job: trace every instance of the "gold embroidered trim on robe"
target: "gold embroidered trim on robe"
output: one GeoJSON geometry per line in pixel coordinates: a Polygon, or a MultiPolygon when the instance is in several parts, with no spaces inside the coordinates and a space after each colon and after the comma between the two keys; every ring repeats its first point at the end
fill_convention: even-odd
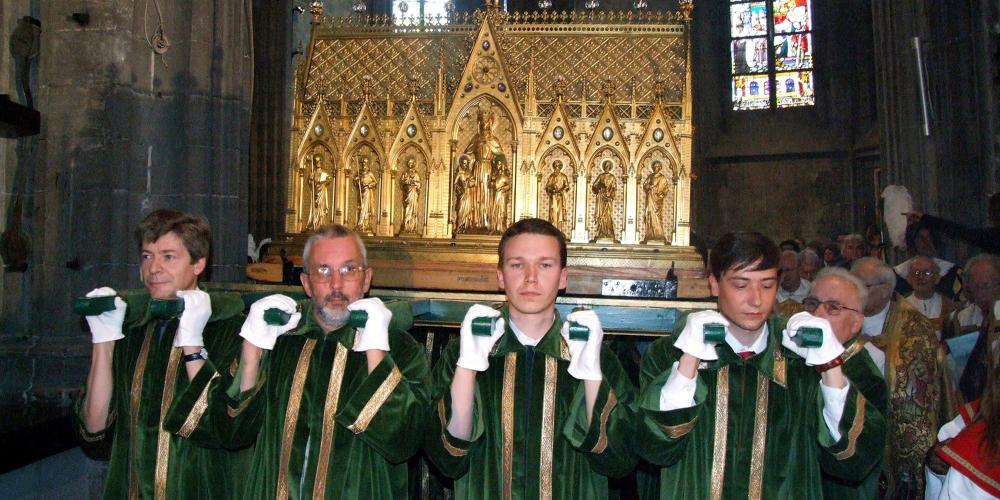
{"type": "Polygon", "coordinates": [[[660,425],[660,428],[669,438],[676,439],[685,435],[691,431],[698,419],[696,415],[691,421],[673,426],[660,425]]]}
{"type": "Polygon", "coordinates": [[[599,422],[599,436],[597,442],[590,452],[599,454],[604,452],[607,446],[608,439],[607,432],[607,423],[610,413],[617,403],[617,399],[612,388],[608,394],[607,400],[602,410],[599,422]]]}
{"type": "Polygon", "coordinates": [[[863,339],[858,338],[852,345],[845,349],[844,353],[841,354],[842,358],[845,363],[862,350],[864,345],[867,341],[863,339]]]}
{"type": "Polygon", "coordinates": [[[513,455],[514,427],[514,395],[516,378],[517,360],[516,352],[507,353],[505,362],[502,395],[502,411],[501,420],[503,437],[502,441],[503,491],[503,497],[508,500],[512,497],[513,455]]]}
{"type": "Polygon", "coordinates": [[[207,402],[208,391],[212,383],[219,375],[215,373],[203,389],[184,423],[178,432],[179,436],[186,438],[193,432],[204,413],[207,408],[208,400],[207,402]]]}
{"type": "Polygon", "coordinates": [[[468,452],[468,450],[464,450],[456,447],[451,444],[445,435],[447,431],[446,411],[445,406],[444,399],[440,399],[438,403],[438,413],[442,428],[441,438],[444,448],[451,456],[458,457],[465,456],[468,452]]]}
{"type": "Polygon", "coordinates": [[[545,374],[542,407],[542,425],[540,447],[539,484],[539,496],[540,500],[550,499],[552,495],[552,468],[555,426],[555,393],[558,376],[558,361],[554,358],[546,356],[545,361],[545,374]]]}
{"type": "Polygon", "coordinates": [[[355,434],[364,432],[378,411],[398,385],[401,380],[401,374],[395,365],[389,374],[362,409],[353,423],[347,427],[351,431],[355,434]]]}
{"type": "Polygon", "coordinates": [[[131,389],[130,412],[131,419],[130,446],[130,476],[129,499],[138,499],[139,493],[137,463],[138,459],[136,445],[138,430],[138,415],[143,383],[143,377],[148,359],[149,349],[152,335],[156,322],[151,322],[147,327],[134,372],[131,389]]]}
{"type": "Polygon", "coordinates": [[[313,499],[322,500],[325,494],[325,486],[327,475],[327,471],[330,461],[330,455],[336,431],[335,418],[338,407],[342,381],[346,366],[347,348],[338,342],[333,364],[324,406],[324,415],[322,423],[322,433],[313,491],[313,499]]]}
{"type": "Polygon", "coordinates": [[[316,339],[307,339],[304,344],[298,360],[291,385],[291,389],[287,404],[282,439],[282,448],[280,453],[276,495],[277,500],[284,500],[288,498],[288,487],[287,483],[288,469],[294,438],[294,432],[296,427],[305,379],[307,374],[311,355],[316,343],[316,339]]]}
{"type": "Polygon", "coordinates": [[[175,389],[178,369],[182,352],[181,347],[171,347],[165,378],[158,429],[157,452],[157,457],[155,471],[155,488],[154,499],[166,499],[167,475],[169,462],[170,434],[163,429],[163,421],[171,405],[175,389]]]}
{"type": "Polygon", "coordinates": [[[774,353],[773,373],[774,381],[783,388],[787,387],[786,380],[786,360],[781,352],[781,346],[775,346],[774,353]]]}
{"type": "Polygon", "coordinates": [[[711,475],[711,500],[718,500],[722,498],[727,449],[728,410],[729,388],[729,374],[728,365],[719,370],[717,374],[716,421],[715,419],[714,436],[713,457],[711,475]]]}
{"type": "Polygon", "coordinates": [[[769,391],[768,379],[758,371],[757,376],[756,406],[755,414],[753,440],[750,467],[748,498],[754,500],[760,500],[762,496],[762,491],[764,471],[764,459],[767,435],[769,391]]]}
{"type": "Polygon", "coordinates": [[[995,489],[1000,489],[1000,482],[993,478],[983,473],[974,465],[959,455],[953,450],[947,447],[942,447],[943,452],[955,460],[965,468],[965,470],[973,474],[983,482],[990,485],[995,489]]]}
{"type": "Polygon", "coordinates": [[[857,440],[863,429],[863,425],[865,416],[865,408],[866,400],[859,391],[856,400],[856,412],[854,420],[848,434],[848,446],[842,451],[833,455],[839,460],[844,460],[853,456],[856,450],[857,440]]]}

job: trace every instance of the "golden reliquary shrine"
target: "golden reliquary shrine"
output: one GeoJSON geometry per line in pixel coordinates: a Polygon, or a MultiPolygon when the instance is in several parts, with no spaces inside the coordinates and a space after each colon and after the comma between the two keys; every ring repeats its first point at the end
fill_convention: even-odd
{"type": "Polygon", "coordinates": [[[310,231],[329,222],[342,223],[365,235],[370,261],[376,269],[375,287],[496,291],[496,247],[503,230],[515,220],[539,216],[561,228],[569,239],[570,293],[600,294],[602,278],[662,279],[673,264],[682,280],[702,276],[703,260],[689,245],[692,133],[689,29],[692,4],[682,2],[680,12],[503,12],[490,3],[482,10],[432,22],[380,17],[329,17],[314,5],[311,40],[305,57],[296,69],[285,241],[277,246],[296,256],[310,231]]]}

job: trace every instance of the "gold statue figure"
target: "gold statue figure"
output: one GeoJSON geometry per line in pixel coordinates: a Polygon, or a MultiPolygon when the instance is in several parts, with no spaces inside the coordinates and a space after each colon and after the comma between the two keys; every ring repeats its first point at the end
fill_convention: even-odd
{"type": "Polygon", "coordinates": [[[496,172],[494,176],[492,185],[494,193],[493,213],[492,215],[493,231],[497,233],[503,233],[507,228],[508,211],[511,189],[511,181],[510,170],[506,165],[504,158],[498,158],[496,165],[496,172]]]}
{"type": "Polygon", "coordinates": [[[473,196],[470,194],[477,189],[476,184],[476,180],[472,174],[470,161],[468,156],[463,155],[460,160],[454,183],[455,197],[455,231],[460,233],[469,231],[474,226],[473,209],[473,196]]]}
{"type": "Polygon", "coordinates": [[[667,178],[662,172],[662,162],[654,161],[651,168],[652,172],[643,183],[643,190],[645,194],[645,218],[646,228],[644,242],[665,240],[665,233],[663,225],[663,204],[668,192],[670,183],[667,178]]]}
{"type": "Polygon", "coordinates": [[[403,220],[401,228],[401,233],[417,233],[417,223],[416,208],[420,198],[421,182],[419,174],[416,170],[416,162],[412,157],[407,160],[407,166],[400,178],[400,186],[404,194],[403,201],[403,220]]]}
{"type": "Polygon", "coordinates": [[[567,198],[567,194],[570,189],[568,177],[561,171],[564,164],[559,160],[555,160],[552,165],[553,170],[548,179],[545,186],[545,190],[549,197],[549,222],[560,228],[565,221],[567,198]]]}
{"type": "Polygon", "coordinates": [[[613,217],[613,211],[617,190],[617,181],[611,170],[613,165],[610,160],[605,160],[602,164],[602,172],[596,179],[592,187],[592,192],[596,195],[595,206],[596,240],[615,240],[615,231],[613,217]]]}
{"type": "Polygon", "coordinates": [[[376,211],[375,201],[375,190],[378,181],[376,177],[369,167],[369,159],[363,156],[360,161],[359,174],[357,178],[357,183],[359,196],[358,215],[358,219],[355,231],[365,234],[373,234],[372,223],[372,218],[376,211]]]}
{"type": "Polygon", "coordinates": [[[309,168],[308,182],[311,195],[309,211],[306,225],[306,229],[315,229],[327,223],[331,207],[330,192],[330,185],[334,179],[332,175],[324,166],[323,154],[317,150],[306,161],[310,163],[309,168]]]}
{"type": "Polygon", "coordinates": [[[482,103],[477,113],[478,133],[474,136],[466,149],[465,154],[472,157],[472,175],[475,180],[475,185],[466,187],[466,196],[471,196],[473,220],[469,230],[475,232],[490,232],[493,227],[490,222],[493,211],[493,197],[485,191],[491,186],[490,177],[493,173],[496,156],[502,155],[502,149],[493,134],[496,119],[495,114],[488,103],[482,103]]]}

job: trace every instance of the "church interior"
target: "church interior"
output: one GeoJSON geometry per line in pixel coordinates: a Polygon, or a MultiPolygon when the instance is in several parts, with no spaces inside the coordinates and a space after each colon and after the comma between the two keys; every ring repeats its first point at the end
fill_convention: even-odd
{"type": "MultiPolygon", "coordinates": [[[[206,282],[255,297],[273,290],[298,293],[303,244],[312,231],[331,222],[346,225],[363,235],[374,270],[373,295],[410,301],[430,353],[434,335],[457,329],[463,300],[498,301],[495,246],[507,225],[534,216],[556,224],[568,239],[570,276],[559,310],[585,304],[607,312],[608,331],[629,340],[668,334],[677,315],[710,301],[705,264],[709,247],[730,231],[758,231],[773,240],[830,243],[852,233],[876,237],[876,254],[893,266],[911,255],[891,238],[882,193],[889,186],[904,186],[915,210],[978,228],[988,226],[987,196],[1000,190],[1000,4],[986,0],[777,0],[773,2],[678,0],[233,0],[0,1],[0,33],[8,48],[0,52],[0,255],[0,439],[3,449],[0,483],[17,498],[35,498],[30,491],[99,493],[104,471],[100,462],[64,454],[77,445],[68,419],[91,362],[86,323],[73,310],[74,300],[97,286],[142,288],[134,228],[154,208],[173,208],[206,216],[213,230],[206,282]],[[64,484],[45,484],[53,472],[68,477],[64,484]]],[[[980,250],[957,239],[943,239],[937,250],[943,259],[962,264],[980,250]]]]}

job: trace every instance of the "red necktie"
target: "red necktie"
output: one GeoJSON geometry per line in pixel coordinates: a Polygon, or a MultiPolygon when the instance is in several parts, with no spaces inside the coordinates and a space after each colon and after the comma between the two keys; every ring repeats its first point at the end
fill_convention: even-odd
{"type": "Polygon", "coordinates": [[[747,360],[756,354],[755,352],[751,351],[746,351],[737,353],[745,362],[747,360]]]}

